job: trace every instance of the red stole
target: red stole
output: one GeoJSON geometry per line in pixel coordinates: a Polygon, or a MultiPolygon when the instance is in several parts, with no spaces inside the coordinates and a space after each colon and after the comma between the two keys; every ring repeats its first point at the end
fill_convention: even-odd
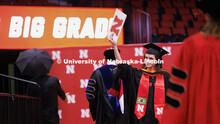
{"type": "Polygon", "coordinates": [[[149,76],[156,76],[156,81],[154,87],[155,85],[154,96],[154,102],[155,118],[156,118],[160,121],[161,118],[163,113],[163,109],[165,105],[165,93],[164,78],[163,74],[157,74],[153,75],[145,73],[143,73],[141,78],[138,90],[137,99],[136,101],[135,112],[134,112],[139,120],[141,118],[145,115],[146,111],[147,104],[148,100],[149,86],[149,76]]]}

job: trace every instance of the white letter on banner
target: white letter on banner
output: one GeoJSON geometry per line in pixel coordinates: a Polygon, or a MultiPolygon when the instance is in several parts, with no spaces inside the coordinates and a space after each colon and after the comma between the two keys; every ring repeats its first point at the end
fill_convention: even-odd
{"type": "Polygon", "coordinates": [[[143,48],[136,48],[134,49],[135,51],[135,56],[143,56],[143,48]]]}
{"type": "Polygon", "coordinates": [[[163,49],[169,52],[167,55],[171,55],[171,47],[162,47],[163,49]]]}
{"type": "Polygon", "coordinates": [[[74,65],[66,65],[66,74],[72,74],[70,73],[74,74],[75,72],[74,67],[76,66],[74,65]]]}
{"type": "Polygon", "coordinates": [[[144,110],[144,105],[140,105],[138,104],[137,112],[138,111],[139,111],[143,112],[144,110]]]}
{"type": "Polygon", "coordinates": [[[83,49],[85,50],[80,49],[79,51],[80,55],[79,58],[88,58],[88,49],[83,49]]]}
{"type": "Polygon", "coordinates": [[[58,110],[58,114],[60,119],[62,119],[62,110],[58,110]]]}
{"type": "Polygon", "coordinates": [[[30,34],[32,38],[41,38],[42,37],[44,33],[44,29],[45,19],[44,17],[34,17],[32,21],[31,30],[31,34],[30,34]]]}
{"type": "Polygon", "coordinates": [[[89,109],[81,109],[81,118],[89,118],[90,116],[89,111],[90,113],[89,109]]]}
{"type": "Polygon", "coordinates": [[[26,18],[25,16],[24,28],[23,32],[23,36],[24,38],[28,38],[29,34],[30,27],[31,17],[27,16],[26,18]]]}
{"type": "Polygon", "coordinates": [[[86,19],[81,32],[80,34],[80,38],[85,38],[85,36],[88,36],[90,38],[94,38],[94,30],[93,25],[92,18],[89,17],[87,18],[86,19]]]}
{"type": "Polygon", "coordinates": [[[86,88],[88,84],[88,79],[80,79],[80,88],[86,88]]]}
{"type": "Polygon", "coordinates": [[[75,99],[75,95],[73,95],[75,94],[71,95],[68,93],[66,93],[67,99],[69,104],[70,103],[76,103],[75,99]]]}
{"type": "Polygon", "coordinates": [[[157,114],[159,115],[163,114],[163,107],[159,107],[161,108],[156,108],[157,110],[157,114]]]}
{"type": "Polygon", "coordinates": [[[66,31],[67,19],[64,17],[57,17],[54,21],[53,33],[53,37],[56,38],[61,38],[65,37],[66,33],[66,31]]]}
{"type": "Polygon", "coordinates": [[[23,23],[23,18],[20,16],[12,16],[11,19],[9,33],[9,38],[17,38],[21,36],[23,23]]]}
{"type": "Polygon", "coordinates": [[[108,19],[106,18],[97,18],[96,22],[95,37],[96,38],[105,38],[107,36],[108,24],[108,19]]]}
{"type": "Polygon", "coordinates": [[[61,58],[60,53],[62,52],[58,51],[52,51],[52,59],[55,60],[55,59],[60,60],[61,58]]]}
{"type": "Polygon", "coordinates": [[[81,23],[81,21],[79,17],[70,17],[68,21],[67,36],[66,37],[68,38],[72,38],[72,36],[75,38],[79,38],[79,31],[81,23]]]}

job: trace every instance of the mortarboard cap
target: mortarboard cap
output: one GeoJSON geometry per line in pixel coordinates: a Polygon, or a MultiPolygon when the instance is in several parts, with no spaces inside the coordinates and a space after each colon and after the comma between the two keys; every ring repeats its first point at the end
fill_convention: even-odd
{"type": "Polygon", "coordinates": [[[168,52],[162,48],[152,43],[150,43],[143,46],[144,47],[148,49],[146,53],[155,55],[156,56],[161,59],[162,59],[162,56],[169,53],[170,52],[168,52]]]}
{"type": "MultiPolygon", "coordinates": [[[[108,49],[104,51],[104,55],[106,58],[107,59],[111,59],[115,60],[115,56],[114,51],[111,47],[110,49],[108,49]]],[[[120,54],[120,50],[118,48],[118,50],[120,54]]]]}

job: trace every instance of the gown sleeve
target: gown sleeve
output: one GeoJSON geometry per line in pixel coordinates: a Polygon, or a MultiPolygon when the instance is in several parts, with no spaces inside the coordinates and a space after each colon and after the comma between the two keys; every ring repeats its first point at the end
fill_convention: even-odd
{"type": "Polygon", "coordinates": [[[187,105],[188,97],[188,92],[186,92],[186,88],[188,87],[188,83],[189,78],[188,76],[190,72],[190,64],[192,59],[190,58],[192,54],[192,50],[194,50],[191,48],[193,45],[191,41],[191,38],[187,38],[182,45],[178,54],[174,62],[174,64],[172,68],[171,75],[169,80],[168,89],[167,87],[165,102],[166,100],[166,105],[164,109],[164,114],[162,119],[161,124],[186,124],[187,116],[187,111],[188,103],[187,105]]]}
{"type": "Polygon", "coordinates": [[[56,77],[57,87],[57,92],[59,97],[63,100],[67,97],[66,96],[64,90],[62,89],[58,79],[56,77]]]}
{"type": "Polygon", "coordinates": [[[126,82],[130,82],[130,81],[133,75],[134,76],[135,75],[135,71],[137,71],[137,69],[132,67],[133,66],[131,66],[127,64],[119,64],[118,67],[117,74],[116,72],[116,77],[118,77],[124,81],[126,82]]]}
{"type": "Polygon", "coordinates": [[[130,84],[131,80],[133,80],[133,77],[137,74],[134,72],[138,70],[127,64],[119,64],[117,68],[116,77],[115,75],[114,83],[112,87],[109,91],[108,93],[116,97],[119,97],[119,93],[122,85],[120,84],[123,83],[123,88],[125,92],[127,86],[130,84]]]}
{"type": "Polygon", "coordinates": [[[86,96],[89,103],[89,106],[92,117],[95,122],[96,118],[96,109],[98,97],[97,79],[99,75],[98,76],[97,70],[93,72],[88,82],[88,84],[86,88],[86,96]]]}

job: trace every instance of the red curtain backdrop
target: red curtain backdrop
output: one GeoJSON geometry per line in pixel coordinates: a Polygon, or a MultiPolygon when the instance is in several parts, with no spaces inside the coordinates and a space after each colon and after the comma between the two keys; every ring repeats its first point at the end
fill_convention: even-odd
{"type": "MultiPolygon", "coordinates": [[[[50,75],[57,76],[60,81],[62,87],[67,94],[68,102],[66,105],[60,98],[59,101],[59,109],[60,123],[63,124],[92,124],[94,123],[91,117],[87,100],[85,96],[85,90],[89,79],[93,71],[99,67],[106,64],[106,62],[103,63],[104,56],[103,53],[106,49],[111,47],[105,46],[99,46],[95,47],[80,47],[58,48],[46,49],[50,54],[54,61],[54,63],[50,72],[50,75]],[[82,63],[75,63],[80,62],[82,63]]],[[[140,62],[140,58],[143,61],[144,56],[146,49],[142,47],[145,44],[139,44],[137,45],[124,45],[118,46],[121,52],[122,59],[131,62],[131,60],[135,60],[140,62]]],[[[173,61],[181,45],[182,44],[164,44],[156,44],[171,52],[163,57],[164,63],[162,67],[170,73],[173,61]]],[[[139,69],[143,66],[140,64],[129,64],[139,69]]]]}

